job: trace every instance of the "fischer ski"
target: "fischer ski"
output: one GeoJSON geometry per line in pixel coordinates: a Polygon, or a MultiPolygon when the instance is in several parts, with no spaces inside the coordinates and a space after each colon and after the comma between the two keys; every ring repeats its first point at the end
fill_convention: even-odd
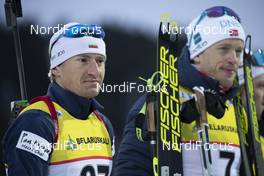
{"type": "Polygon", "coordinates": [[[166,85],[165,89],[161,89],[158,93],[157,98],[157,162],[157,171],[158,175],[162,176],[179,175],[183,175],[182,161],[181,140],[181,123],[179,115],[180,109],[179,89],[178,68],[178,57],[180,54],[181,49],[179,49],[181,40],[177,23],[174,21],[170,21],[169,15],[166,13],[164,13],[160,21],[158,41],[157,48],[158,52],[157,63],[157,69],[162,75],[162,82],[166,85]]]}
{"type": "Polygon", "coordinates": [[[171,22],[167,13],[164,13],[160,22],[157,49],[157,71],[152,75],[150,79],[145,80],[144,78],[140,77],[138,78],[146,82],[147,82],[148,92],[146,98],[146,102],[137,116],[135,124],[136,128],[135,132],[138,140],[143,141],[149,141],[153,152],[153,168],[154,176],[183,176],[181,144],[181,123],[179,115],[180,111],[179,89],[178,68],[178,57],[180,56],[183,46],[185,46],[187,39],[185,34],[180,34],[178,30],[177,22],[171,22]],[[145,118],[147,122],[148,135],[143,135],[144,124],[145,118]]]}
{"type": "MultiPolygon", "coordinates": [[[[246,113],[244,110],[242,102],[241,94],[239,91],[236,97],[234,97],[233,102],[235,110],[235,116],[236,120],[237,128],[239,139],[240,146],[244,168],[245,174],[247,176],[251,176],[253,175],[253,171],[252,168],[249,163],[246,146],[248,144],[246,136],[247,131],[246,126],[247,126],[246,124],[247,118],[246,113]]],[[[239,85],[238,76],[239,75],[237,75],[234,82],[234,85],[237,86],[239,85]]]]}
{"type": "Polygon", "coordinates": [[[249,131],[249,139],[250,139],[249,143],[250,149],[253,154],[252,160],[253,160],[255,174],[258,176],[263,175],[264,171],[264,162],[262,157],[262,153],[261,146],[259,130],[257,117],[256,112],[256,108],[254,98],[254,91],[252,79],[251,64],[252,64],[251,47],[251,37],[249,34],[246,38],[244,53],[243,60],[244,80],[245,80],[246,100],[246,108],[248,111],[247,115],[248,115],[249,128],[248,133],[249,131]],[[247,45],[248,43],[248,47],[247,49],[247,45]]]}

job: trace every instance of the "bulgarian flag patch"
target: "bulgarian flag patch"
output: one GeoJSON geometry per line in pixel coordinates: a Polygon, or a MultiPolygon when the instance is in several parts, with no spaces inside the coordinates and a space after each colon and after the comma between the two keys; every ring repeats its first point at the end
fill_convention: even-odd
{"type": "Polygon", "coordinates": [[[91,48],[98,48],[98,46],[94,44],[89,44],[88,47],[91,48]]]}

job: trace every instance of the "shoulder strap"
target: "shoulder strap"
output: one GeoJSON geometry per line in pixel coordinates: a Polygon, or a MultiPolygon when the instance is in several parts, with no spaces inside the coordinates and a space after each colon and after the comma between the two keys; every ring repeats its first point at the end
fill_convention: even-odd
{"type": "Polygon", "coordinates": [[[105,121],[103,119],[99,112],[96,110],[93,111],[93,112],[100,122],[103,123],[104,126],[108,129],[108,128],[105,121]]]}
{"type": "Polygon", "coordinates": [[[58,138],[58,127],[59,129],[58,120],[57,113],[54,105],[51,99],[49,98],[51,97],[45,96],[39,96],[37,97],[36,97],[31,100],[30,99],[30,104],[31,104],[35,103],[39,101],[43,101],[47,106],[49,110],[51,118],[54,123],[55,129],[55,138],[54,143],[56,143],[58,138]]]}

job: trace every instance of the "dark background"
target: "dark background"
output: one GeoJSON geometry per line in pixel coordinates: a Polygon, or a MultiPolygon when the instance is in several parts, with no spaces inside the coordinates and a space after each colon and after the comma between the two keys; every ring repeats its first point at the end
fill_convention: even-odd
{"type": "MultiPolygon", "coordinates": [[[[149,0],[143,0],[124,1],[120,0],[110,1],[104,0],[88,1],[90,0],[74,1],[50,0],[40,1],[22,0],[23,18],[19,19],[22,48],[28,95],[29,99],[39,95],[45,95],[49,80],[47,76],[49,66],[48,49],[49,39],[52,35],[30,35],[30,25],[56,26],[58,24],[63,24],[73,21],[85,23],[97,23],[101,24],[106,32],[106,40],[108,61],[107,60],[105,84],[121,84],[124,82],[130,82],[143,83],[136,78],[139,76],[146,78],[150,77],[155,68],[156,50],[156,44],[158,24],[160,18],[164,12],[168,12],[172,19],[185,26],[204,9],[218,5],[224,5],[231,8],[237,12],[242,20],[246,33],[252,35],[252,49],[263,48],[263,8],[264,0],[258,0],[253,1],[231,0],[157,0],[153,1],[149,0]]],[[[4,4],[5,0],[0,0],[0,64],[0,115],[1,119],[0,128],[0,140],[8,126],[11,101],[20,99],[20,93],[12,30],[6,27],[4,8],[4,4]]],[[[108,116],[112,123],[115,130],[117,146],[119,145],[127,114],[129,110],[137,98],[142,94],[134,90],[132,93],[102,93],[96,98],[105,108],[104,114],[108,116]]],[[[4,175],[4,167],[0,161],[0,176],[4,175]]],[[[0,160],[1,162],[2,154],[0,151],[0,160]]]]}
{"type": "MultiPolygon", "coordinates": [[[[144,83],[137,78],[140,76],[146,78],[150,77],[155,68],[156,48],[156,41],[155,37],[151,38],[145,36],[139,32],[128,33],[115,26],[102,25],[106,33],[105,41],[107,48],[107,56],[105,84],[121,84],[124,82],[135,82],[142,85],[144,83]]],[[[35,23],[28,22],[20,25],[20,34],[23,56],[25,74],[28,97],[30,99],[36,96],[46,94],[47,87],[49,83],[49,80],[47,75],[49,66],[48,49],[50,35],[42,36],[30,34],[30,25],[35,23]]],[[[8,126],[10,115],[10,103],[11,101],[20,99],[20,92],[17,67],[13,40],[12,29],[4,26],[0,26],[1,54],[1,61],[0,78],[1,82],[0,87],[0,115],[1,119],[0,134],[1,139],[8,126]]],[[[138,97],[144,93],[138,93],[135,89],[130,93],[123,93],[119,92],[111,93],[102,93],[96,98],[105,108],[103,113],[111,120],[116,134],[116,143],[118,148],[120,142],[123,129],[125,124],[126,116],[129,110],[138,97]]],[[[4,176],[4,168],[2,163],[0,169],[0,174],[4,176]]],[[[2,158],[2,152],[0,157],[2,158]]]]}

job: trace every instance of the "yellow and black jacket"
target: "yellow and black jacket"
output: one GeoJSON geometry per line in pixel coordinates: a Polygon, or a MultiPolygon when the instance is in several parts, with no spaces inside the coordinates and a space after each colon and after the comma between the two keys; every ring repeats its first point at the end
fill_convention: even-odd
{"type": "Polygon", "coordinates": [[[88,100],[65,90],[55,83],[51,83],[48,90],[48,95],[51,99],[56,110],[57,116],[58,126],[55,125],[50,116],[50,112],[46,104],[42,101],[36,102],[25,108],[19,116],[6,132],[4,140],[5,162],[8,167],[8,175],[32,175],[45,176],[49,175],[56,176],[65,176],[93,174],[97,175],[100,174],[110,175],[112,168],[112,158],[114,154],[114,133],[110,121],[98,110],[102,110],[102,106],[94,99],[88,100]]]}

